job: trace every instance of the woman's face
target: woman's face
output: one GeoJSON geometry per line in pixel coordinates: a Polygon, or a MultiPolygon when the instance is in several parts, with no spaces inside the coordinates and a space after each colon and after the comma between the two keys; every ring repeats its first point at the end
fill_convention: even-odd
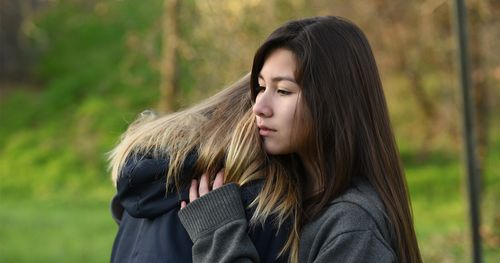
{"type": "Polygon", "coordinates": [[[298,152],[303,148],[305,140],[305,128],[295,121],[296,116],[301,116],[302,105],[301,100],[301,88],[295,79],[296,66],[296,60],[293,53],[286,49],[280,48],[273,51],[266,60],[260,72],[258,83],[259,83],[259,90],[253,107],[253,111],[256,116],[256,122],[259,128],[259,133],[263,139],[266,152],[270,154],[286,154],[298,152]]]}

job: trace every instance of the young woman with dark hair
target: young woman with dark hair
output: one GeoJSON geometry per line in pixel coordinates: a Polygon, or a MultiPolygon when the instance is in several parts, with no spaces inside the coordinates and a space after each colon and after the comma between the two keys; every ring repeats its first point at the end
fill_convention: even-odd
{"type": "MultiPolygon", "coordinates": [[[[413,224],[410,201],[404,173],[392,130],[382,86],[375,60],[368,41],[362,31],[350,21],[340,17],[328,16],[302,19],[288,22],[274,31],[260,47],[255,54],[251,75],[251,90],[255,119],[265,152],[279,161],[288,171],[291,180],[301,186],[299,214],[294,218],[300,240],[293,240],[291,247],[291,261],[299,262],[422,262],[413,224]]],[[[193,252],[200,261],[213,262],[259,262],[259,256],[251,249],[253,244],[243,231],[247,226],[241,210],[233,207],[239,196],[224,193],[226,187],[220,173],[211,192],[206,182],[193,182],[190,191],[190,205],[182,204],[183,208],[179,213],[182,222],[191,236],[195,245],[203,248],[193,252]],[[203,211],[199,206],[210,207],[203,211]]],[[[226,170],[224,176],[230,176],[230,172],[226,170]]]]}

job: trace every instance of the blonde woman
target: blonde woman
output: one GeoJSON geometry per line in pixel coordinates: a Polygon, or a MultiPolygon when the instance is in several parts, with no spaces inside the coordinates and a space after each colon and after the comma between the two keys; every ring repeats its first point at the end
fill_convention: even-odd
{"type": "Polygon", "coordinates": [[[177,217],[181,201],[189,199],[188,191],[191,180],[200,180],[201,173],[206,171],[202,181],[209,186],[222,166],[233,176],[227,177],[225,182],[240,186],[238,204],[244,206],[245,220],[249,222],[249,228],[244,230],[252,241],[260,259],[265,262],[286,262],[291,248],[296,248],[297,240],[293,217],[297,215],[299,201],[296,183],[285,174],[285,169],[273,158],[267,158],[260,142],[251,110],[251,101],[249,89],[249,74],[212,97],[189,109],[160,117],[147,112],[131,125],[110,155],[110,165],[112,169],[112,178],[118,191],[112,202],[112,213],[119,225],[111,256],[111,262],[191,262],[194,248],[191,239],[197,240],[195,236],[189,237],[177,217]]]}
{"type": "MultiPolygon", "coordinates": [[[[294,219],[299,222],[300,242],[298,252],[292,248],[291,260],[295,262],[367,262],[422,262],[414,229],[407,187],[397,148],[392,130],[378,69],[368,41],[362,31],[356,25],[344,18],[328,16],[301,19],[288,22],[275,30],[258,49],[254,57],[251,79],[254,121],[268,156],[288,156],[284,163],[290,175],[295,171],[300,171],[301,200],[300,215],[294,219]]],[[[206,182],[193,181],[190,192],[190,203],[179,212],[181,220],[193,239],[195,247],[206,248],[194,251],[195,262],[247,262],[258,262],[263,261],[253,249],[255,245],[243,230],[247,227],[242,207],[234,207],[240,197],[226,190],[234,186],[222,186],[222,172],[211,192],[206,182]],[[211,209],[200,210],[200,205],[211,209]]],[[[225,170],[225,176],[231,176],[230,171],[225,170]]]]}

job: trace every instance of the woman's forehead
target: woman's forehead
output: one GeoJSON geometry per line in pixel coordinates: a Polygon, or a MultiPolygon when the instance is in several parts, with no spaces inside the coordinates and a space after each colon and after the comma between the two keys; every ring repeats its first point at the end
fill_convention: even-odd
{"type": "Polygon", "coordinates": [[[289,81],[296,82],[295,75],[297,65],[295,57],[292,52],[286,49],[281,48],[273,51],[266,59],[261,69],[258,77],[263,79],[267,81],[281,81],[285,80],[289,81]]]}

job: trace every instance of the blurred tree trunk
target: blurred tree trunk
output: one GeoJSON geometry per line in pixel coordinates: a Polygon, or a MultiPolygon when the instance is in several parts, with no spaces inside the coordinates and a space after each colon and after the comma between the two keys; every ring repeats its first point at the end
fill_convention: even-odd
{"type": "Polygon", "coordinates": [[[483,174],[485,160],[487,156],[488,145],[490,106],[489,100],[490,94],[487,77],[488,75],[485,68],[485,51],[481,44],[482,42],[482,27],[486,21],[487,12],[482,5],[485,1],[475,0],[470,2],[469,14],[470,36],[470,47],[471,61],[472,83],[474,99],[476,127],[477,149],[477,157],[479,174],[483,174]]]}
{"type": "Polygon", "coordinates": [[[22,7],[20,1],[4,0],[0,0],[0,80],[14,80],[20,78],[22,74],[24,53],[21,47],[21,41],[19,33],[23,18],[22,7]]]}
{"type": "MultiPolygon", "coordinates": [[[[47,0],[24,0],[20,1],[6,0],[0,0],[0,81],[13,82],[26,82],[31,81],[28,76],[30,72],[30,67],[33,62],[33,57],[30,53],[29,47],[27,43],[26,32],[23,32],[23,24],[32,19],[33,13],[47,5],[47,0]]],[[[0,84],[0,89],[4,86],[0,84]]]]}
{"type": "Polygon", "coordinates": [[[162,52],[162,57],[160,65],[161,78],[160,89],[160,94],[159,109],[163,112],[171,112],[176,110],[176,96],[179,90],[178,83],[178,73],[179,69],[178,64],[179,25],[178,22],[179,18],[178,14],[180,3],[178,0],[165,0],[164,5],[163,30],[163,34],[162,43],[163,47],[162,52]]]}

